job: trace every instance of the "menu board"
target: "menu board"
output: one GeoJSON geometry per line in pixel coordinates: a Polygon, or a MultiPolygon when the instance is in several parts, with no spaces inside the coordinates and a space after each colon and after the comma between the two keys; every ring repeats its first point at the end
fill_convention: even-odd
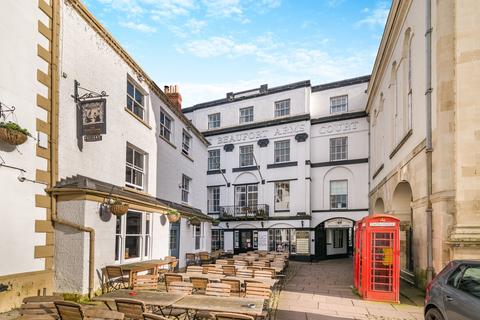
{"type": "Polygon", "coordinates": [[[258,250],[261,250],[268,251],[268,232],[266,231],[259,231],[258,234],[258,250]]]}
{"type": "Polygon", "coordinates": [[[297,231],[296,234],[296,250],[297,254],[309,254],[309,231],[297,231]]]}

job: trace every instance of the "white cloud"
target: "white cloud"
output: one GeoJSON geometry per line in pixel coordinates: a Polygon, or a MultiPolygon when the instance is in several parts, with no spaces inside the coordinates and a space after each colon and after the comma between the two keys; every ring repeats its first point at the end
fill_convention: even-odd
{"type": "Polygon", "coordinates": [[[200,33],[202,30],[207,24],[207,22],[203,20],[199,20],[194,18],[190,19],[189,19],[185,25],[186,31],[191,33],[196,34],[200,33]]]}
{"type": "Polygon", "coordinates": [[[231,16],[239,17],[243,17],[243,11],[242,6],[240,0],[203,0],[202,3],[206,7],[207,15],[213,17],[217,16],[222,17],[233,17],[231,16]]]}
{"type": "Polygon", "coordinates": [[[257,47],[253,44],[247,43],[240,43],[235,41],[231,38],[227,37],[221,37],[215,36],[207,39],[197,40],[192,41],[186,44],[184,48],[179,48],[178,50],[183,53],[188,52],[199,57],[204,58],[209,58],[221,56],[225,55],[231,57],[246,55],[255,53],[257,51],[257,47]]]}
{"type": "Polygon", "coordinates": [[[356,22],[354,25],[355,28],[359,28],[365,26],[373,28],[374,27],[384,27],[387,19],[388,15],[390,9],[388,3],[384,1],[380,1],[373,9],[365,8],[361,11],[367,15],[362,19],[356,22]]]}
{"type": "Polygon", "coordinates": [[[137,23],[130,21],[126,22],[120,22],[119,24],[124,27],[127,28],[145,33],[151,33],[156,32],[156,29],[155,28],[142,23],[137,23]]]}

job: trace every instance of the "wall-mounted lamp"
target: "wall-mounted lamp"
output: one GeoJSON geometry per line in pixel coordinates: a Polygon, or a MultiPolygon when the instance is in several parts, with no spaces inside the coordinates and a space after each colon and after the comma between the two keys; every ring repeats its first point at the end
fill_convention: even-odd
{"type": "Polygon", "coordinates": [[[226,224],[227,229],[229,229],[229,223],[227,221],[226,224]]]}
{"type": "Polygon", "coordinates": [[[264,228],[264,223],[265,222],[261,221],[261,227],[264,228]]]}
{"type": "Polygon", "coordinates": [[[305,221],[301,220],[301,225],[302,229],[304,226],[304,222],[305,221]]]}

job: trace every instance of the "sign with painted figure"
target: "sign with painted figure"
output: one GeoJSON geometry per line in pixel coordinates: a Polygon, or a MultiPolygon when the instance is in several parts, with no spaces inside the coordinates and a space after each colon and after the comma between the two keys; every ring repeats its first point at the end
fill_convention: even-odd
{"type": "Polygon", "coordinates": [[[220,136],[213,139],[208,140],[213,144],[221,145],[226,144],[230,144],[250,141],[254,141],[270,137],[277,137],[293,135],[300,133],[305,132],[305,123],[299,123],[295,124],[289,124],[277,127],[266,129],[253,130],[248,132],[242,132],[225,135],[220,136]]]}
{"type": "Polygon", "coordinates": [[[89,100],[81,101],[79,104],[81,113],[82,121],[82,132],[85,141],[97,141],[102,140],[101,135],[106,133],[106,99],[101,99],[89,100]]]}
{"type": "Polygon", "coordinates": [[[268,232],[266,231],[258,231],[258,250],[261,250],[268,251],[268,232]]]}
{"type": "Polygon", "coordinates": [[[331,219],[324,222],[324,227],[327,228],[352,228],[353,226],[353,221],[348,219],[340,218],[334,218],[336,219],[331,219]]]}

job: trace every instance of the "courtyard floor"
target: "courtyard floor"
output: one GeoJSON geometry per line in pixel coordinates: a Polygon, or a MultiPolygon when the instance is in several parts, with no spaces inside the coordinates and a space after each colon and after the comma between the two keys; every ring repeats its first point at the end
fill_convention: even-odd
{"type": "Polygon", "coordinates": [[[414,298],[410,299],[402,295],[400,304],[381,303],[361,300],[352,290],[352,259],[336,259],[312,263],[291,262],[289,275],[286,284],[279,297],[275,316],[275,320],[330,320],[353,319],[384,320],[407,320],[423,319],[423,310],[420,291],[410,288],[405,291],[414,298]]]}

